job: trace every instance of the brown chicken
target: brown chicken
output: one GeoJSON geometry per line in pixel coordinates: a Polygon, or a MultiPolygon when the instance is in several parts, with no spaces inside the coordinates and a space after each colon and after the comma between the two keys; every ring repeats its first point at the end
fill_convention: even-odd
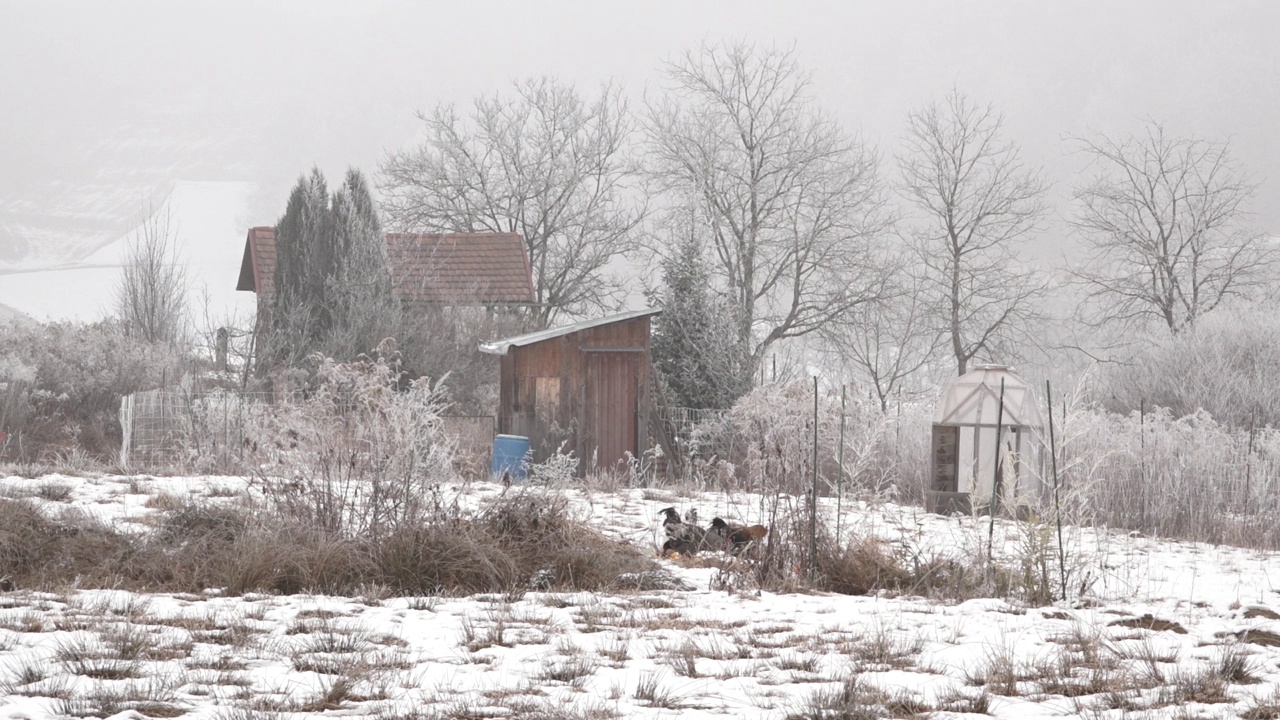
{"type": "Polygon", "coordinates": [[[764,539],[768,534],[768,529],[763,525],[739,526],[728,525],[722,518],[716,517],[712,521],[707,533],[709,537],[714,535],[723,538],[723,549],[732,553],[737,554],[751,542],[764,539]]]}

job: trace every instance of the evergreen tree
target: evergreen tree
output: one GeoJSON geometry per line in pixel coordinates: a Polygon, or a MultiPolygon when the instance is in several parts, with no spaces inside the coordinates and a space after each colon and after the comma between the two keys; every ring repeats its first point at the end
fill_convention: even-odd
{"type": "Polygon", "coordinates": [[[318,168],[314,168],[309,176],[301,176],[290,195],[284,215],[279,219],[276,229],[277,260],[275,270],[275,289],[272,312],[274,344],[282,348],[302,345],[304,350],[323,335],[325,322],[323,315],[325,280],[329,273],[330,257],[328,219],[328,193],[326,181],[318,168]]]}
{"type": "Polygon", "coordinates": [[[356,169],[349,170],[342,188],[330,195],[324,176],[316,167],[308,176],[301,176],[291,193],[285,211],[276,226],[277,255],[270,338],[263,355],[269,364],[292,364],[316,350],[343,361],[369,350],[381,340],[379,330],[389,324],[397,310],[391,290],[384,237],[374,201],[364,178],[356,169]]]}
{"type": "Polygon", "coordinates": [[[343,187],[334,194],[331,206],[331,217],[336,257],[343,259],[334,268],[325,292],[331,319],[327,351],[333,357],[353,356],[369,350],[390,334],[390,327],[398,308],[392,294],[385,239],[375,202],[363,175],[352,168],[347,174],[343,187]]]}
{"type": "Polygon", "coordinates": [[[651,345],[655,365],[670,393],[669,401],[679,406],[700,409],[729,407],[751,387],[749,348],[738,338],[737,328],[739,319],[735,304],[712,288],[708,268],[697,241],[690,236],[679,243],[674,254],[663,262],[663,285],[657,296],[664,312],[655,321],[651,345]]]}

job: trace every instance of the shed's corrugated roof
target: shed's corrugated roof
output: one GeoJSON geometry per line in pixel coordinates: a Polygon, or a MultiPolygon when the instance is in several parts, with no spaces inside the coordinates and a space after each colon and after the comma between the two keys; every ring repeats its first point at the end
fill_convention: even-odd
{"type": "Polygon", "coordinates": [[[546,329],[487,343],[481,343],[479,348],[482,352],[498,355],[504,355],[513,347],[521,347],[588,329],[605,325],[659,314],[662,310],[650,308],[632,311],[590,320],[585,320],[574,324],[546,329]]]}

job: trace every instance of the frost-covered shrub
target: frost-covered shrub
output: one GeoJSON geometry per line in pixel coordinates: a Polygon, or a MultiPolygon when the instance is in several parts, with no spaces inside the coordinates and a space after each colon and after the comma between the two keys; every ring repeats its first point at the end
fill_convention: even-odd
{"type": "Polygon", "coordinates": [[[1102,374],[1098,396],[1110,410],[1124,414],[1143,408],[1165,407],[1176,417],[1189,416],[1202,409],[1218,421],[1242,428],[1280,425],[1280,334],[1280,316],[1270,310],[1236,314],[1216,314],[1205,317],[1194,326],[1175,336],[1162,336],[1153,340],[1129,362],[1112,367],[1102,374]]]}
{"type": "MultiPolygon", "coordinates": [[[[773,491],[802,494],[812,488],[814,401],[812,386],[802,382],[786,385],[762,385],[747,393],[722,417],[703,422],[693,430],[692,444],[703,456],[732,464],[736,469],[736,480],[740,489],[768,494],[773,491]]],[[[839,404],[820,396],[818,420],[819,466],[831,470],[834,431],[839,422],[839,404]]]]}
{"type": "Polygon", "coordinates": [[[1217,421],[1204,411],[1178,418],[1169,410],[1123,415],[1089,407],[1069,409],[1059,430],[1062,504],[1069,522],[1133,529],[1164,537],[1271,548],[1280,547],[1280,527],[1274,520],[1280,512],[1280,431],[1269,429],[1252,432],[1217,421]]]}
{"type": "MultiPolygon", "coordinates": [[[[702,478],[721,488],[799,494],[810,492],[813,485],[814,417],[814,391],[811,383],[799,382],[786,385],[766,384],[753,389],[727,412],[702,421],[692,431],[690,445],[697,457],[694,464],[702,478]]],[[[909,502],[923,496],[922,485],[927,475],[928,409],[921,405],[904,406],[891,414],[882,413],[876,403],[858,393],[850,393],[844,407],[843,454],[840,447],[842,409],[839,394],[820,388],[818,402],[817,456],[820,494],[833,495],[841,484],[850,491],[891,494],[909,502]]]]}
{"type": "Polygon", "coordinates": [[[563,488],[578,483],[577,472],[580,462],[578,458],[562,444],[557,450],[540,463],[529,464],[526,469],[529,484],[563,488]]]}
{"type": "Polygon", "coordinates": [[[5,457],[25,462],[58,453],[79,450],[101,458],[114,457],[119,448],[121,431],[118,418],[121,397],[137,391],[178,383],[191,365],[179,349],[167,344],[150,344],[122,332],[116,324],[105,321],[91,324],[63,323],[0,326],[0,380],[5,426],[0,428],[11,436],[5,457]]]}
{"type": "Polygon", "coordinates": [[[382,359],[340,363],[315,355],[314,381],[301,401],[281,404],[261,417],[262,426],[253,430],[255,471],[266,488],[266,497],[281,514],[326,531],[346,535],[374,535],[408,524],[418,523],[440,507],[434,490],[440,482],[456,479],[453,467],[455,440],[443,432],[441,416],[449,402],[444,386],[422,377],[400,390],[400,373],[395,363],[382,359]]]}
{"type": "Polygon", "coordinates": [[[164,469],[180,468],[185,472],[205,474],[242,474],[252,472],[254,433],[267,425],[267,417],[276,410],[268,400],[268,393],[249,393],[220,388],[200,392],[179,391],[174,393],[171,420],[167,435],[158,447],[143,447],[135,430],[129,462],[131,467],[145,467],[150,462],[164,469]]]}

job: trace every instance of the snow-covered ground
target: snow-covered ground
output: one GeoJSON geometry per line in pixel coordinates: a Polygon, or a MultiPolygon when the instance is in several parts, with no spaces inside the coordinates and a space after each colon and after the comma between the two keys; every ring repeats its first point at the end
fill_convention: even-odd
{"type": "MultiPolygon", "coordinates": [[[[734,594],[712,589],[716,567],[663,561],[690,589],[612,594],[531,592],[463,597],[141,595],[109,590],[0,593],[0,717],[35,718],[65,715],[232,717],[308,712],[392,718],[458,717],[659,718],[907,717],[1280,717],[1280,596],[1280,557],[1270,553],[1068,528],[1066,542],[1077,598],[1054,606],[1028,607],[998,598],[949,603],[914,597],[755,593],[734,594]]],[[[247,488],[245,479],[229,478],[48,477],[0,479],[0,491],[54,507],[74,506],[123,527],[142,527],[150,498],[165,493],[224,500],[247,488]]],[[[578,512],[609,535],[647,549],[659,542],[658,511],[668,505],[758,522],[758,498],[634,489],[610,493],[569,491],[578,512]]],[[[841,524],[850,532],[881,537],[904,553],[979,553],[989,527],[983,518],[944,518],[894,504],[846,502],[841,524]]],[[[1002,522],[996,529],[998,553],[1013,561],[1023,554],[1028,530],[1002,522]]],[[[477,505],[503,491],[498,485],[474,484],[458,490],[477,505]]]]}

